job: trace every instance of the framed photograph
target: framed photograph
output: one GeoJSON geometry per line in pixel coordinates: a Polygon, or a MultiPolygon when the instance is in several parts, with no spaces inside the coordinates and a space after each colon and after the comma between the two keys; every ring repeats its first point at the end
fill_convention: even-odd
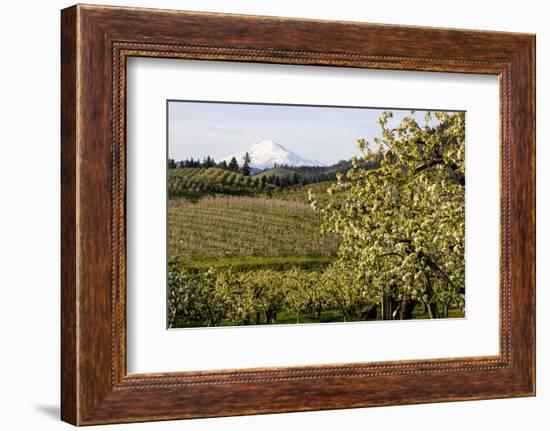
{"type": "Polygon", "coordinates": [[[527,396],[535,395],[535,39],[534,35],[82,5],[62,10],[62,185],[62,420],[82,425],[527,396]]]}

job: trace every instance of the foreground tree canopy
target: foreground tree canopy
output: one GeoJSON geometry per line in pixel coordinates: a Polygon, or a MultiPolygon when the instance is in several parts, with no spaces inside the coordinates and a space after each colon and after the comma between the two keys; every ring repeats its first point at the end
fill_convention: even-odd
{"type": "Polygon", "coordinates": [[[381,306],[384,319],[410,319],[414,308],[419,302],[432,318],[447,317],[449,308],[464,307],[465,163],[465,141],[464,112],[427,114],[423,125],[419,124],[412,113],[395,128],[388,128],[393,113],[387,111],[379,120],[382,135],[371,143],[362,139],[358,141],[362,156],[353,159],[353,168],[345,175],[338,175],[337,182],[328,189],[329,199],[321,202],[310,196],[312,206],[323,214],[324,221],[322,229],[339,235],[342,239],[336,264],[363,287],[362,296],[381,306]],[[378,169],[363,169],[364,165],[370,165],[374,160],[380,164],[378,169]]]}

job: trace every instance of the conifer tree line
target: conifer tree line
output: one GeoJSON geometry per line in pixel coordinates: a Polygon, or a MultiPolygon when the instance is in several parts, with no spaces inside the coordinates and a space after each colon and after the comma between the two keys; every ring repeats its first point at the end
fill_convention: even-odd
{"type": "Polygon", "coordinates": [[[178,161],[171,158],[168,161],[168,169],[187,168],[212,168],[216,167],[222,169],[235,172],[239,172],[246,176],[251,175],[251,159],[249,153],[246,152],[242,161],[242,165],[240,167],[236,157],[231,157],[229,164],[224,160],[217,163],[213,157],[209,156],[204,157],[202,160],[198,159],[190,158],[178,161]]]}
{"type": "MultiPolygon", "coordinates": [[[[283,188],[296,185],[304,185],[316,183],[324,181],[332,181],[336,180],[338,174],[345,174],[353,167],[352,160],[342,160],[330,166],[295,166],[284,164],[274,164],[273,168],[264,170],[267,172],[257,179],[263,184],[268,184],[283,188]]],[[[236,157],[232,157],[229,162],[224,161],[216,162],[213,157],[207,156],[201,160],[192,158],[178,161],[169,158],[168,165],[168,169],[189,168],[218,168],[232,172],[240,173],[245,176],[253,176],[252,160],[250,154],[246,152],[240,164],[236,157]]],[[[360,167],[368,170],[378,167],[382,156],[360,161],[360,167]]]]}
{"type": "Polygon", "coordinates": [[[243,158],[243,168],[240,167],[236,157],[232,157],[228,164],[224,159],[220,162],[216,163],[213,157],[207,156],[202,159],[194,159],[193,157],[183,160],[168,159],[168,169],[191,168],[217,168],[224,169],[228,171],[239,172],[246,176],[250,175],[250,156],[248,156],[248,165],[243,158]],[[248,171],[248,174],[244,173],[248,171]]]}

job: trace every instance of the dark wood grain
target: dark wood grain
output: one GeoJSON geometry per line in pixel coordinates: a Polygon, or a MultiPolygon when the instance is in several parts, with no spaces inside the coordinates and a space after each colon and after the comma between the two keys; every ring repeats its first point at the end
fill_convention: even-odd
{"type": "Polygon", "coordinates": [[[535,212],[534,71],[534,35],[321,21],[92,6],[76,6],[62,11],[62,419],[76,425],[198,417],[328,409],[533,395],[535,390],[535,212]],[[136,56],[371,68],[494,74],[501,78],[501,210],[500,355],[493,357],[444,358],[432,360],[301,367],[126,375],[125,356],[125,192],[125,141],[126,58],[136,56]]]}
{"type": "Polygon", "coordinates": [[[61,188],[61,253],[62,257],[61,274],[61,312],[62,316],[61,335],[61,416],[63,420],[72,423],[78,423],[77,367],[77,301],[76,290],[77,286],[76,277],[76,215],[77,211],[76,196],[76,91],[77,83],[76,64],[77,60],[76,41],[76,8],[67,9],[62,15],[61,26],[61,188]]]}

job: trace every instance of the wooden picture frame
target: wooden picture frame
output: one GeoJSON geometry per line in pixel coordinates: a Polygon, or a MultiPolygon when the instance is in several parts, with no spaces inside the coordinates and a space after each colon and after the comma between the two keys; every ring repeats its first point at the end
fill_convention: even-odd
{"type": "Polygon", "coordinates": [[[78,5],[62,10],[61,43],[62,54],[61,135],[62,247],[61,420],[80,425],[298,411],[526,396],[535,395],[535,35],[386,25],[158,10],[78,5]],[[125,64],[130,56],[312,65],[401,70],[455,72],[499,75],[500,81],[501,212],[500,287],[500,352],[498,356],[278,368],[144,374],[126,374],[125,272],[125,64]]]}

